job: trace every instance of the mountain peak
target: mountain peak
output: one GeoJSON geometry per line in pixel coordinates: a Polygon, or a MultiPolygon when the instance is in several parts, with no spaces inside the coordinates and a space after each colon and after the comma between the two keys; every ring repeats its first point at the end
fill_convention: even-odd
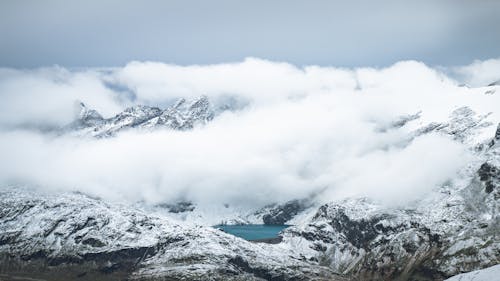
{"type": "Polygon", "coordinates": [[[69,125],[70,127],[79,129],[91,126],[96,126],[102,123],[104,119],[97,111],[88,107],[87,107],[85,103],[81,101],[77,101],[76,105],[78,112],[76,120],[74,121],[69,125]]]}
{"type": "Polygon", "coordinates": [[[180,107],[184,104],[185,104],[186,100],[185,98],[180,98],[175,104],[173,107],[173,108],[177,108],[176,109],[180,107]]]}
{"type": "Polygon", "coordinates": [[[500,79],[498,80],[497,80],[487,85],[488,86],[496,86],[500,85],[500,79]]]}
{"type": "Polygon", "coordinates": [[[177,130],[182,130],[191,129],[198,125],[202,125],[212,120],[215,114],[208,97],[204,95],[188,101],[184,98],[179,99],[174,105],[163,110],[157,107],[142,105],[135,105],[127,108],[113,117],[105,120],[97,111],[90,109],[82,102],[80,102],[80,113],[77,121],[73,122],[77,126],[72,126],[73,129],[84,135],[89,134],[96,137],[102,137],[113,136],[118,132],[130,128],[136,128],[149,129],[162,127],[177,130]]]}

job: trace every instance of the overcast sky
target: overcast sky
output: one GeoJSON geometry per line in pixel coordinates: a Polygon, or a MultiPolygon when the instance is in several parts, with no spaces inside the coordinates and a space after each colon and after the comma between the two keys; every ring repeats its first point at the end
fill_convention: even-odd
{"type": "Polygon", "coordinates": [[[476,59],[496,58],[500,56],[500,1],[491,0],[373,1],[323,1],[319,0],[297,1],[275,1],[263,0],[241,1],[226,0],[198,1],[191,0],[173,1],[142,0],[138,1],[101,0],[73,1],[1,0],[0,5],[0,67],[32,67],[58,65],[69,67],[106,66],[121,66],[132,60],[149,60],[180,64],[205,64],[238,61],[250,56],[302,65],[313,64],[343,66],[386,66],[400,60],[413,59],[422,61],[430,65],[465,65],[476,59]]]}

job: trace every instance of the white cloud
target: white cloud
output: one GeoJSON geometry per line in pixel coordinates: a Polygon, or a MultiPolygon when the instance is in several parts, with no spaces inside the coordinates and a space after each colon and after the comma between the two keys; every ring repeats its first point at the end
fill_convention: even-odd
{"type": "Polygon", "coordinates": [[[429,192],[439,184],[451,179],[471,158],[463,146],[443,136],[431,134],[416,139],[404,149],[392,148],[385,150],[374,150],[358,157],[353,157],[342,162],[339,169],[343,175],[350,175],[339,183],[337,188],[330,191],[331,197],[366,196],[373,198],[390,205],[405,204],[409,201],[418,199],[429,192]]]}
{"type": "Polygon", "coordinates": [[[207,94],[212,101],[229,95],[246,100],[251,104],[239,112],[224,112],[206,126],[189,131],[126,132],[110,139],[90,139],[58,136],[17,129],[0,130],[0,183],[25,183],[51,189],[80,190],[105,197],[154,202],[186,199],[208,204],[231,203],[258,205],[297,198],[327,188],[324,201],[350,195],[370,196],[385,202],[415,199],[453,176],[468,159],[463,146],[448,138],[432,135],[419,138],[407,144],[408,133],[420,125],[446,119],[454,108],[467,105],[481,113],[493,112],[490,118],[498,122],[498,95],[485,95],[476,89],[461,88],[445,75],[418,62],[401,62],[384,69],[365,68],[352,70],[312,66],[304,68],[257,59],[248,59],[240,63],[186,67],[147,62],[133,62],[124,67],[103,72],[95,70],[71,71],[57,68],[32,71],[2,70],[0,74],[1,118],[10,125],[36,121],[59,125],[70,120],[71,110],[66,107],[79,98],[109,115],[132,103],[164,104],[177,97],[191,97],[207,94]],[[411,126],[381,132],[380,128],[388,125],[402,114],[412,114],[422,110],[422,117],[411,126]],[[133,92],[133,98],[105,85],[110,83],[117,88],[126,88],[133,92]]]}
{"type": "Polygon", "coordinates": [[[482,61],[478,60],[474,61],[472,64],[464,66],[455,67],[451,69],[451,73],[457,77],[461,81],[471,86],[476,87],[481,87],[486,86],[494,82],[500,81],[500,58],[496,59],[490,59],[482,61]]]}
{"type": "Polygon", "coordinates": [[[75,118],[75,101],[82,101],[97,109],[105,115],[110,115],[122,109],[116,93],[105,87],[102,82],[98,72],[90,70],[86,71],[72,72],[60,67],[54,67],[27,71],[7,69],[0,69],[0,125],[7,126],[30,125],[59,126],[67,124],[75,118]]]}
{"type": "Polygon", "coordinates": [[[248,58],[239,63],[198,66],[181,66],[152,62],[131,62],[115,74],[116,82],[124,85],[133,90],[141,102],[150,103],[162,103],[166,98],[192,97],[204,94],[212,97],[222,95],[234,95],[254,100],[256,102],[267,102],[279,100],[285,98],[298,97],[320,91],[329,91],[335,88],[352,88],[356,85],[352,71],[331,68],[309,67],[301,69],[287,63],[277,63],[254,58],[248,58]]]}

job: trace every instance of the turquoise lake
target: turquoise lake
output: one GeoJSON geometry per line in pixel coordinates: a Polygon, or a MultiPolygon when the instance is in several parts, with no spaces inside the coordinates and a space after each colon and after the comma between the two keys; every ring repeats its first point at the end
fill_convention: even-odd
{"type": "Polygon", "coordinates": [[[218,225],[213,227],[223,230],[227,233],[243,238],[247,240],[252,240],[269,239],[278,237],[279,232],[290,226],[288,225],[218,225]]]}

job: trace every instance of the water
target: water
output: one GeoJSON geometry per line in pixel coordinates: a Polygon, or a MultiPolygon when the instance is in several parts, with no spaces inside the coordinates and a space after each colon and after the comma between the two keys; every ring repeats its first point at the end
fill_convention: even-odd
{"type": "Polygon", "coordinates": [[[252,240],[269,239],[278,237],[279,232],[290,226],[288,225],[218,225],[214,227],[220,229],[226,232],[233,235],[240,237],[247,240],[252,240]]]}

